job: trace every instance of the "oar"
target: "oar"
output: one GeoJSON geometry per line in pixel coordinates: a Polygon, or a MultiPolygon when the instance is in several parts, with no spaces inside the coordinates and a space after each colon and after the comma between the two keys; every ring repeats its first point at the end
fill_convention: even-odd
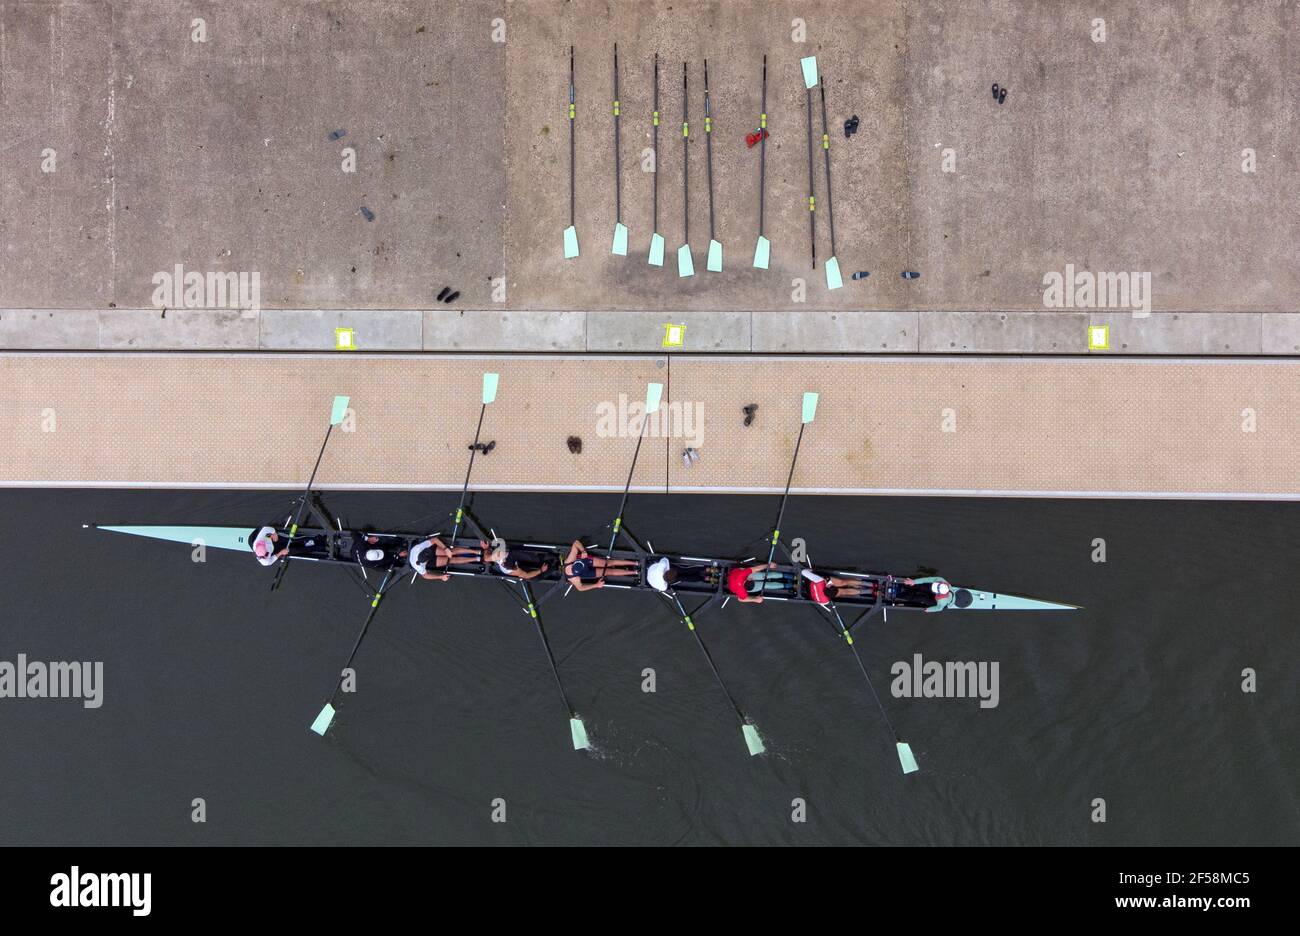
{"type": "Polygon", "coordinates": [[[621,167],[620,144],[620,113],[618,60],[617,43],[614,43],[614,91],[612,108],[614,129],[616,219],[611,250],[612,254],[625,256],[627,252],[628,230],[621,222],[621,167]]]}
{"type": "Polygon", "coordinates": [[[652,157],[653,161],[652,184],[652,235],[648,259],[648,264],[663,267],[665,243],[663,236],[657,231],[657,181],[659,172],[657,140],[660,121],[659,100],[659,67],[657,51],[654,56],[654,84],[652,122],[652,157]]]}
{"type": "Polygon", "coordinates": [[[611,555],[621,527],[623,512],[627,502],[631,483],[650,414],[655,412],[659,409],[663,387],[662,384],[650,382],[647,386],[645,406],[645,414],[642,421],[633,460],[618,511],[612,523],[612,531],[610,543],[606,555],[611,555]]]}
{"type": "Polygon", "coordinates": [[[499,380],[499,373],[484,372],[482,386],[482,402],[477,428],[459,504],[454,519],[454,525],[450,545],[453,549],[463,518],[463,511],[469,482],[475,457],[478,451],[479,440],[485,413],[486,406],[495,401],[499,380]]]}
{"type": "Polygon", "coordinates": [[[903,774],[915,773],[919,768],[909,744],[901,740],[887,713],[862,660],[852,637],[833,602],[828,602],[840,634],[848,644],[880,713],[883,722],[894,739],[903,774]]]}
{"type": "Polygon", "coordinates": [[[774,527],[771,536],[768,563],[772,563],[780,534],[780,529],[804,431],[807,425],[814,420],[819,397],[817,392],[805,392],[802,401],[801,426],[797,440],[787,481],[774,527]]]}
{"type": "Polygon", "coordinates": [[[842,288],[842,279],[836,254],[836,248],[832,197],[828,130],[825,91],[826,84],[823,73],[820,84],[821,114],[823,127],[822,144],[825,159],[826,201],[831,247],[831,256],[826,260],[824,265],[828,290],[842,288]]]}
{"type": "Polygon", "coordinates": [[[813,270],[816,266],[815,207],[812,109],[811,88],[818,83],[816,57],[811,56],[801,59],[801,63],[806,90],[807,110],[807,133],[809,193],[808,197],[812,262],[813,270]]]}
{"type": "Polygon", "coordinates": [[[705,58],[704,63],[704,104],[706,151],[706,160],[709,202],[709,226],[710,240],[705,269],[712,272],[721,272],[723,268],[723,245],[715,238],[715,224],[712,169],[711,140],[712,129],[711,110],[708,82],[708,64],[705,58]]]}
{"type": "MultiPolygon", "coordinates": [[[[300,498],[288,534],[288,540],[292,541],[295,537],[314,484],[314,480],[320,465],[333,428],[345,418],[350,399],[348,396],[335,396],[333,400],[329,426],[308,482],[306,489],[300,498]]],[[[279,587],[288,565],[287,556],[281,558],[271,589],[273,591],[279,587]]]]}
{"type": "Polygon", "coordinates": [[[334,703],[342,683],[342,673],[350,667],[384,596],[388,585],[394,574],[395,567],[390,567],[372,599],[370,610],[362,626],[352,649],[343,667],[331,693],[323,707],[311,726],[311,730],[319,735],[323,736],[331,725],[336,711],[334,703]]]}
{"type": "Polygon", "coordinates": [[[759,130],[760,162],[758,235],[752,266],[761,269],[769,269],[770,243],[764,234],[765,148],[767,123],[766,102],[767,70],[766,54],[764,55],[759,130]]]}
{"type": "Polygon", "coordinates": [[[590,744],[585,726],[581,718],[577,715],[569,701],[562,684],[557,665],[535,605],[532,595],[526,580],[519,580],[527,603],[526,609],[533,620],[540,638],[565,709],[569,716],[572,742],[575,750],[590,749],[590,744]]]}
{"type": "Polygon", "coordinates": [[[685,609],[674,591],[668,590],[668,594],[676,606],[680,619],[688,628],[696,640],[720,688],[738,717],[745,742],[751,756],[755,756],[764,752],[765,748],[757,729],[748,719],[738,705],[722,679],[719,672],[690,615],[685,609]]]}
{"type": "Polygon", "coordinates": [[[682,129],[683,151],[683,184],[684,188],[683,213],[684,232],[682,245],[678,251],[678,260],[679,278],[694,276],[693,260],[689,244],[689,161],[688,138],[689,134],[688,109],[688,90],[687,63],[683,61],[683,118],[682,129]]]}
{"type": "Polygon", "coordinates": [[[575,131],[576,105],[574,70],[574,46],[570,48],[570,72],[568,114],[570,129],[570,225],[564,230],[563,237],[564,259],[571,259],[579,256],[579,248],[576,227],[576,179],[575,158],[576,154],[575,131]]]}

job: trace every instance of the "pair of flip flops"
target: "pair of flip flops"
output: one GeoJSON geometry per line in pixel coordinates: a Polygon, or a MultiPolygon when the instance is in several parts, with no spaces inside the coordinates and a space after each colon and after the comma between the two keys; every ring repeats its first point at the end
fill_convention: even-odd
{"type": "Polygon", "coordinates": [[[472,444],[467,447],[471,450],[477,450],[486,456],[488,454],[495,448],[496,444],[495,440],[485,443],[480,443],[472,444]]]}
{"type": "Polygon", "coordinates": [[[453,291],[448,287],[444,287],[437,296],[437,301],[444,301],[449,304],[453,302],[459,297],[460,293],[457,291],[453,291]]]}
{"type": "Polygon", "coordinates": [[[844,133],[846,138],[848,138],[857,131],[860,122],[858,115],[854,115],[844,122],[844,133]]]}
{"type": "Polygon", "coordinates": [[[746,139],[747,147],[751,148],[756,145],[762,140],[769,136],[767,129],[760,129],[752,133],[747,134],[746,139]]]}
{"type": "Polygon", "coordinates": [[[1000,105],[1005,101],[1007,94],[1007,89],[1004,87],[1000,87],[998,83],[994,83],[991,88],[992,92],[992,96],[1000,105]]]}
{"type": "Polygon", "coordinates": [[[744,422],[744,426],[748,427],[752,424],[755,418],[755,414],[759,404],[749,404],[741,408],[745,416],[744,422]]]}

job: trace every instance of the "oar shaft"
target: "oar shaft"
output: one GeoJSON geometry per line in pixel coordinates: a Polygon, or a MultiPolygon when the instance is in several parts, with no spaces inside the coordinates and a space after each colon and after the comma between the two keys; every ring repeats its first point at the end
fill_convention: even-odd
{"type": "Polygon", "coordinates": [[[473,445],[458,507],[455,516],[453,530],[450,544],[453,548],[463,519],[463,511],[474,460],[478,450],[480,435],[487,404],[482,403],[473,445]]]}
{"type": "Polygon", "coordinates": [[[652,118],[652,150],[653,156],[652,189],[652,233],[657,233],[657,190],[658,168],[658,150],[657,145],[659,122],[659,64],[657,51],[654,56],[654,88],[652,118]]]}
{"type": "Polygon", "coordinates": [[[682,128],[683,150],[683,177],[684,195],[683,206],[684,244],[689,244],[689,161],[688,138],[689,133],[688,104],[688,88],[687,63],[683,62],[683,123],[682,128]]]}
{"type": "Polygon", "coordinates": [[[835,620],[841,635],[849,646],[878,709],[884,724],[896,743],[901,741],[897,731],[888,716],[882,701],[876,690],[849,631],[844,624],[843,620],[834,604],[830,602],[829,606],[834,615],[835,620]]]}
{"type": "Polygon", "coordinates": [[[806,423],[802,423],[797,440],[785,488],[772,534],[768,561],[769,565],[773,560],[780,534],[780,530],[787,501],[806,423]]]}
{"type": "Polygon", "coordinates": [[[725,684],[708,649],[697,630],[690,615],[684,608],[675,592],[669,591],[672,599],[677,608],[682,623],[686,624],[702,652],[719,687],[735,712],[742,725],[746,724],[745,716],[725,684]]]}
{"type": "Polygon", "coordinates": [[[538,615],[532,595],[526,581],[521,580],[520,582],[527,603],[526,608],[534,623],[546,655],[559,693],[567,714],[572,718],[575,714],[564,689],[555,659],[539,615],[538,615]]]}
{"type": "Polygon", "coordinates": [[[708,183],[709,221],[709,235],[711,241],[715,239],[715,221],[711,145],[712,130],[711,121],[711,108],[708,84],[708,68],[707,59],[704,59],[704,107],[706,150],[706,167],[708,183]]]}
{"type": "Polygon", "coordinates": [[[618,54],[617,43],[614,43],[614,86],[613,109],[615,161],[616,222],[621,222],[621,169],[620,146],[620,114],[621,106],[619,96],[618,54]]]}
{"type": "Polygon", "coordinates": [[[829,150],[829,139],[825,91],[826,79],[823,71],[821,75],[820,91],[821,99],[821,113],[823,128],[822,143],[825,161],[826,197],[826,203],[831,247],[830,256],[836,256],[835,232],[834,223],[829,150]]]}
{"type": "Polygon", "coordinates": [[[760,124],[759,128],[760,164],[759,209],[758,234],[763,237],[764,226],[765,157],[766,127],[767,118],[766,105],[767,70],[767,58],[764,54],[761,101],[760,124]]]}
{"type": "Polygon", "coordinates": [[[574,47],[571,45],[570,54],[569,114],[570,136],[570,226],[576,226],[576,153],[575,130],[576,104],[574,53],[574,47]]]}
{"type": "Polygon", "coordinates": [[[390,567],[372,599],[370,610],[361,628],[336,682],[329,698],[331,705],[335,700],[342,683],[342,673],[350,668],[369,628],[377,613],[378,608],[383,598],[387,586],[393,574],[393,569],[390,567]]]}
{"type": "Polygon", "coordinates": [[[649,412],[644,415],[631,466],[617,513],[612,523],[612,532],[607,554],[612,553],[621,526],[623,514],[629,496],[630,488],[644,437],[646,421],[648,421],[649,412]]]}

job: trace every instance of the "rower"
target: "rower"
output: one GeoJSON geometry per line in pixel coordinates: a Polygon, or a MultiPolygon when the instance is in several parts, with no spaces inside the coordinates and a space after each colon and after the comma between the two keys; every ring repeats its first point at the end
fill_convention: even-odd
{"type": "Polygon", "coordinates": [[[749,603],[763,603],[763,592],[791,592],[796,584],[795,576],[787,571],[772,571],[778,569],[775,562],[756,564],[752,566],[737,566],[728,571],[726,577],[726,587],[739,601],[749,603]]]}
{"type": "Polygon", "coordinates": [[[263,526],[255,534],[252,544],[252,548],[259,563],[263,566],[271,566],[280,558],[288,555],[289,549],[287,545],[277,551],[279,536],[273,527],[263,526]]]}
{"type": "Polygon", "coordinates": [[[944,578],[934,576],[910,580],[903,580],[917,586],[928,585],[934,602],[932,606],[925,608],[926,613],[942,611],[952,602],[954,596],[950,585],[944,578]]]}
{"type": "Polygon", "coordinates": [[[817,603],[824,605],[841,598],[866,597],[874,598],[876,590],[875,582],[853,578],[844,578],[831,575],[823,577],[809,568],[802,570],[802,576],[809,581],[808,592],[811,599],[817,603]]]}
{"type": "Polygon", "coordinates": [[[680,582],[693,584],[697,583],[712,584],[717,581],[712,577],[713,566],[705,566],[680,564],[674,567],[665,555],[646,567],[646,583],[660,592],[666,591],[674,584],[680,582]]]}
{"type": "Polygon", "coordinates": [[[405,556],[405,551],[395,551],[396,542],[386,543],[376,534],[363,534],[353,541],[352,550],[352,560],[363,566],[387,570],[401,563],[405,556]]]}
{"type": "Polygon", "coordinates": [[[512,550],[503,541],[494,550],[488,543],[482,543],[482,556],[485,564],[495,563],[502,574],[524,580],[534,579],[549,569],[549,562],[539,561],[535,555],[519,550],[512,550]]]}
{"type": "Polygon", "coordinates": [[[403,550],[398,556],[407,558],[411,568],[424,579],[446,581],[451,578],[447,570],[448,565],[469,565],[478,563],[487,544],[480,541],[480,550],[467,547],[448,547],[438,536],[432,536],[413,547],[408,554],[403,550]],[[441,574],[434,574],[439,569],[443,570],[441,574]]]}
{"type": "Polygon", "coordinates": [[[606,577],[636,577],[639,565],[637,561],[613,559],[591,555],[579,540],[575,539],[565,559],[564,574],[571,586],[580,591],[585,591],[602,587],[606,584],[606,577]]]}

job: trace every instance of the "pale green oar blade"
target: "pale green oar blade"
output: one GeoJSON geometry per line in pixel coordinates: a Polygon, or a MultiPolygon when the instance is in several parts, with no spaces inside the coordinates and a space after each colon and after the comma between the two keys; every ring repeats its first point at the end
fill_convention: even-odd
{"type": "Polygon", "coordinates": [[[842,288],[843,284],[837,257],[832,256],[824,263],[827,285],[828,289],[837,289],[842,288]]]}
{"type": "Polygon", "coordinates": [[[653,233],[652,236],[648,260],[649,265],[663,266],[665,250],[665,242],[663,236],[657,233],[653,233]]]}
{"type": "Polygon", "coordinates": [[[321,736],[324,736],[332,721],[335,713],[335,710],[331,703],[327,702],[311,725],[311,730],[321,736]]]}
{"type": "Polygon", "coordinates": [[[723,251],[721,243],[715,240],[711,240],[709,246],[706,268],[712,272],[721,272],[723,268],[723,251]]]}
{"type": "Polygon", "coordinates": [[[818,80],[817,61],[815,56],[801,58],[801,64],[805,86],[810,89],[818,84],[818,80]]]}
{"type": "Polygon", "coordinates": [[[571,717],[570,722],[573,745],[575,750],[582,750],[591,748],[585,727],[581,719],[576,717],[571,717]]]}
{"type": "Polygon", "coordinates": [[[896,746],[903,773],[907,774],[918,771],[918,766],[909,744],[902,742],[898,742],[896,746]]]}
{"type": "Polygon", "coordinates": [[[770,253],[770,242],[765,236],[759,236],[756,245],[753,261],[753,267],[768,270],[770,253]]]}
{"type": "Polygon", "coordinates": [[[647,384],[646,405],[646,413],[649,414],[657,411],[660,407],[663,385],[659,383],[652,382],[647,384]]]}
{"type": "Polygon", "coordinates": [[[689,277],[694,275],[693,259],[689,245],[683,245],[679,248],[678,255],[679,278],[689,277]]]}
{"type": "Polygon", "coordinates": [[[571,225],[564,230],[564,259],[571,259],[579,256],[579,249],[577,232],[575,226],[571,225]]]}
{"type": "Polygon", "coordinates": [[[742,725],[742,730],[747,747],[751,756],[756,756],[765,752],[765,747],[755,727],[747,723],[742,725]]]}
{"type": "Polygon", "coordinates": [[[818,402],[819,394],[815,392],[805,392],[803,396],[802,409],[802,422],[806,424],[814,420],[818,402]]]}
{"type": "Polygon", "coordinates": [[[499,380],[499,373],[483,373],[482,397],[482,401],[485,405],[494,402],[497,392],[499,380]]]}
{"type": "Polygon", "coordinates": [[[350,401],[350,396],[334,396],[331,415],[331,425],[338,425],[345,417],[350,401]]]}
{"type": "Polygon", "coordinates": [[[627,254],[628,230],[626,226],[621,223],[616,223],[614,231],[611,252],[612,254],[624,256],[627,254]]]}

